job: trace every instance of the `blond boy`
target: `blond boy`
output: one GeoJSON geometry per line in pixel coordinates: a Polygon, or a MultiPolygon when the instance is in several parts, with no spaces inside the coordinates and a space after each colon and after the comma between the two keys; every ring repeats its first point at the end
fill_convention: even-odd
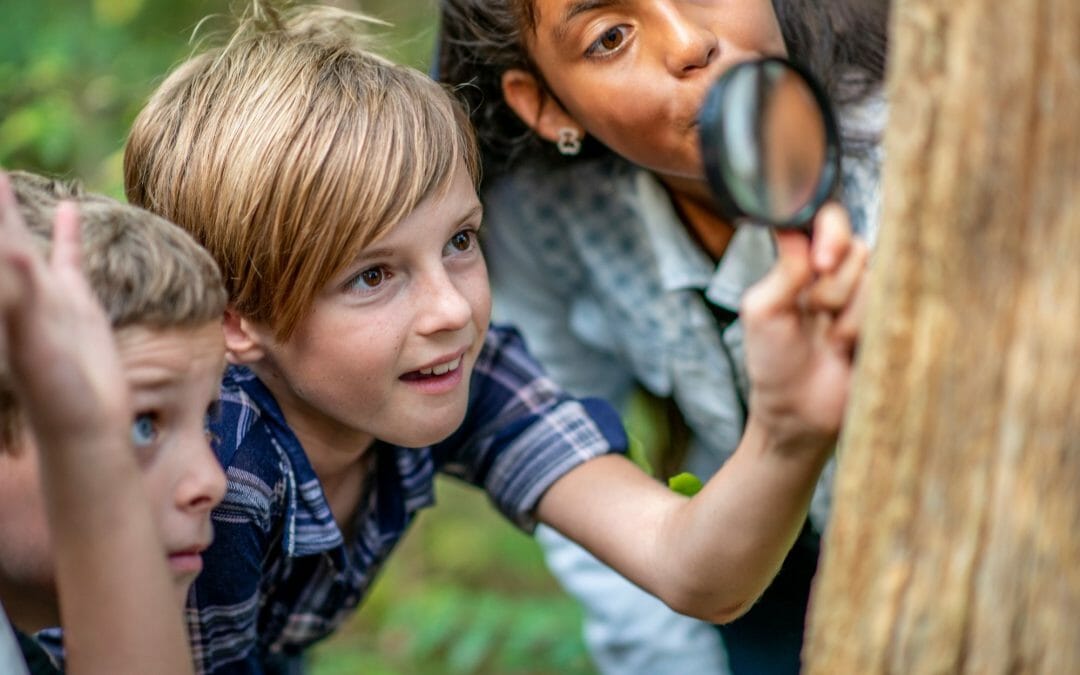
{"type": "Polygon", "coordinates": [[[189,619],[198,665],[206,672],[297,672],[305,648],[332,632],[361,600],[376,573],[419,509],[433,504],[433,476],[439,470],[484,488],[501,511],[525,530],[539,521],[553,526],[680,611],[722,622],[743,613],[772,578],[805,518],[809,497],[839,427],[850,364],[859,261],[843,218],[825,217],[811,247],[801,235],[780,240],[781,263],[747,300],[746,317],[755,412],[737,456],[691,501],[670,493],[621,456],[626,437],[607,403],[571,399],[544,376],[512,329],[489,327],[490,297],[484,261],[475,241],[481,218],[474,142],[466,118],[449,94],[417,71],[392,64],[357,45],[349,16],[327,10],[300,10],[289,20],[262,6],[259,19],[245,21],[226,47],[197,54],[168,77],[136,120],[124,155],[127,197],[188,229],[218,260],[230,296],[224,327],[230,363],[222,388],[223,412],[214,429],[231,486],[214,522],[219,535],[207,555],[207,572],[196,582],[189,619]]]}
{"type": "MultiPolygon", "coordinates": [[[[186,645],[138,639],[140,628],[130,620],[182,606],[212,536],[209,514],[224,494],[224,477],[206,438],[205,414],[215,404],[224,355],[220,324],[225,298],[218,271],[209,256],[182,230],[150,213],[33,174],[13,173],[9,179],[0,180],[0,206],[5,240],[0,246],[0,326],[11,353],[0,348],[0,585],[0,599],[18,633],[25,656],[36,668],[48,665],[41,645],[26,636],[41,629],[71,623],[65,642],[74,664],[88,663],[97,672],[128,672],[156,659],[155,672],[183,672],[192,666],[186,645]],[[62,231],[61,198],[76,202],[82,231],[82,255],[62,231]],[[51,279],[35,256],[49,250],[55,213],[57,225],[55,257],[64,259],[51,279]],[[117,635],[115,625],[130,626],[134,643],[95,644],[102,636],[117,635]],[[74,463],[102,463],[97,474],[74,463]],[[161,569],[141,563],[143,556],[156,557],[161,569]],[[103,614],[112,617],[92,627],[87,623],[103,614]],[[119,418],[120,439],[112,432],[119,418]],[[143,523],[148,505],[152,520],[143,523]]],[[[72,672],[92,672],[76,665],[72,672]]]]}

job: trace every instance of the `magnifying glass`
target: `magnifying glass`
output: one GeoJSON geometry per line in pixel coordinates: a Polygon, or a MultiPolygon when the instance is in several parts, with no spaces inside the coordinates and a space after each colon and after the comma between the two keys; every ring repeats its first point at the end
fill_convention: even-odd
{"type": "Polygon", "coordinates": [[[706,176],[721,213],[732,223],[749,222],[775,227],[807,229],[815,213],[833,193],[839,176],[840,145],[836,122],[823,89],[809,73],[790,61],[776,56],[733,65],[710,87],[699,115],[699,131],[706,176]]]}

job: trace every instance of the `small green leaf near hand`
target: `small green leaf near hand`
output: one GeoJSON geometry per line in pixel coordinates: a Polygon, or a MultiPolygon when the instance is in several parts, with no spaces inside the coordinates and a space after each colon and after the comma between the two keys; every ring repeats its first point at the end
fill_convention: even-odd
{"type": "Polygon", "coordinates": [[[693,496],[702,489],[703,483],[698,477],[688,472],[684,472],[668,478],[668,484],[669,488],[678,493],[689,497],[693,496]]]}

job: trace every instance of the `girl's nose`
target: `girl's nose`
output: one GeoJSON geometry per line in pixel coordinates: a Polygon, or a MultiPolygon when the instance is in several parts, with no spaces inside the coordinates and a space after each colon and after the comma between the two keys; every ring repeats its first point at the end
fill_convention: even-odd
{"type": "Polygon", "coordinates": [[[665,31],[666,50],[665,54],[667,69],[677,77],[688,75],[711,64],[719,55],[719,40],[710,26],[682,7],[680,2],[672,1],[661,1],[656,4],[658,19],[665,31]]]}

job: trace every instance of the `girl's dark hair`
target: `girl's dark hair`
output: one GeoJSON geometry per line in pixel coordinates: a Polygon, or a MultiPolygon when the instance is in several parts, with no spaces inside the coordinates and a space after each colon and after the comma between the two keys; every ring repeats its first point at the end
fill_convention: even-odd
{"type": "MultiPolygon", "coordinates": [[[[535,28],[532,0],[440,0],[441,27],[438,40],[436,69],[439,80],[455,86],[470,109],[488,176],[514,163],[522,154],[555,154],[550,143],[543,143],[503,100],[501,78],[506,69],[524,69],[543,81],[538,69],[532,63],[525,49],[525,34],[535,28]]],[[[876,88],[884,80],[889,0],[772,0],[791,59],[803,65],[822,82],[835,106],[857,102],[876,88]]],[[[587,143],[586,152],[597,150],[587,143]]]]}
{"type": "Polygon", "coordinates": [[[884,81],[889,7],[890,0],[772,0],[790,57],[806,67],[824,86],[834,105],[842,106],[859,101],[884,81]]]}

